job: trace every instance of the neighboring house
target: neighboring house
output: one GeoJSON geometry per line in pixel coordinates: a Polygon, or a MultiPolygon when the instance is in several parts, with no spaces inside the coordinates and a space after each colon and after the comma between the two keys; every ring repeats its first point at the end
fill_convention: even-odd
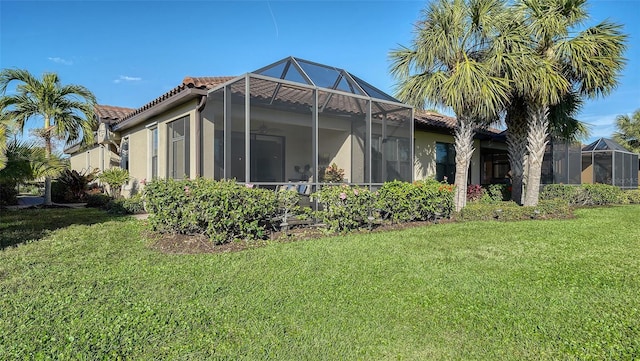
{"type": "MultiPolygon", "coordinates": [[[[333,163],[344,170],[345,182],[375,187],[390,180],[410,181],[430,177],[453,182],[455,162],[453,131],[456,119],[425,111],[416,111],[347,71],[296,58],[290,57],[240,77],[186,77],[180,85],[138,109],[97,106],[99,125],[95,145],[87,148],[71,147],[65,151],[71,155],[72,169],[96,168],[103,170],[117,164],[129,170],[132,181],[125,190],[133,191],[145,180],[156,178],[224,178],[271,187],[290,182],[299,182],[314,186],[323,185],[323,170],[333,163]]],[[[490,129],[478,132],[474,144],[476,151],[471,162],[470,183],[505,182],[509,168],[503,133],[490,129]]]]}
{"type": "Polygon", "coordinates": [[[98,122],[98,126],[96,140],[94,144],[86,146],[75,145],[65,149],[65,153],[70,154],[70,165],[72,170],[83,171],[97,169],[101,171],[120,165],[120,140],[118,137],[110,139],[109,141],[98,141],[98,138],[106,132],[110,125],[116,123],[127,115],[135,111],[135,109],[103,105],[97,105],[95,109],[95,114],[98,122]]]}

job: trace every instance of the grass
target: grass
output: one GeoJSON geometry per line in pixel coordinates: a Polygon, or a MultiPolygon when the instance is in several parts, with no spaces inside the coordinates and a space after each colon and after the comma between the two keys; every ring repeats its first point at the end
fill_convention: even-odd
{"type": "MultiPolygon", "coordinates": [[[[141,236],[145,223],[125,218],[89,225],[75,225],[47,233],[43,239],[0,252],[0,359],[157,359],[394,360],[477,360],[640,359],[640,228],[635,224],[640,217],[640,205],[578,210],[576,219],[559,221],[483,222],[454,223],[383,233],[362,234],[280,244],[230,254],[164,255],[150,250],[141,236]]],[[[7,227],[6,214],[0,215],[0,227],[7,227]]]]}
{"type": "Polygon", "coordinates": [[[33,240],[41,239],[47,235],[52,231],[74,225],[89,225],[103,222],[109,220],[113,220],[115,217],[104,212],[100,212],[90,209],[78,209],[72,210],[64,208],[56,209],[25,209],[17,211],[5,210],[0,210],[0,250],[8,247],[15,246],[33,240]]]}

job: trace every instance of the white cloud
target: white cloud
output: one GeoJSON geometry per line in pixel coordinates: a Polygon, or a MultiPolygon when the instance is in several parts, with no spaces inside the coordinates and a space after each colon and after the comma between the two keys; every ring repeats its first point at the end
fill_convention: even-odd
{"type": "Polygon", "coordinates": [[[66,65],[71,65],[74,63],[70,60],[68,60],[58,57],[48,57],[48,61],[49,60],[55,63],[66,65]]]}
{"type": "Polygon", "coordinates": [[[115,79],[114,82],[115,83],[128,82],[133,82],[140,81],[143,79],[139,77],[135,77],[120,75],[119,78],[115,79]]]}

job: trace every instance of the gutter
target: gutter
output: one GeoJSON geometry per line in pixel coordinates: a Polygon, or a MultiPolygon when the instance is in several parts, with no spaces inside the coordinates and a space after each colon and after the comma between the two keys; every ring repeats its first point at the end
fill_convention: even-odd
{"type": "Polygon", "coordinates": [[[195,174],[196,178],[201,176],[202,171],[201,156],[201,147],[202,139],[201,135],[202,121],[202,111],[206,105],[207,99],[207,94],[200,96],[200,101],[196,108],[195,121],[195,148],[196,152],[195,157],[195,174]]]}

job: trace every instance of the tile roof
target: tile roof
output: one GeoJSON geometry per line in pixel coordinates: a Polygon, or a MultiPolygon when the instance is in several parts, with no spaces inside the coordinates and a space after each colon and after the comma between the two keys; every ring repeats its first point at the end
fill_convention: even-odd
{"type": "Polygon", "coordinates": [[[433,112],[429,111],[416,109],[414,112],[414,117],[417,125],[420,125],[428,127],[433,127],[449,129],[455,129],[457,122],[456,118],[447,116],[433,112]]]}
{"type": "Polygon", "coordinates": [[[187,76],[183,80],[181,84],[170,90],[159,97],[146,104],[141,107],[134,110],[114,123],[119,123],[145,111],[153,107],[177,94],[178,94],[187,89],[193,88],[202,89],[210,89],[216,86],[234,78],[230,76],[222,77],[191,77],[187,76]]]}
{"type": "MultiPolygon", "coordinates": [[[[423,128],[440,128],[444,130],[451,130],[455,129],[457,122],[456,118],[429,111],[416,109],[414,112],[415,121],[417,126],[421,126],[423,128]]],[[[495,136],[503,136],[505,131],[491,127],[488,127],[483,129],[477,129],[476,133],[484,135],[495,136]]]]}
{"type": "Polygon", "coordinates": [[[100,120],[108,124],[116,122],[135,110],[136,109],[121,107],[105,105],[95,105],[95,111],[100,120]]]}

